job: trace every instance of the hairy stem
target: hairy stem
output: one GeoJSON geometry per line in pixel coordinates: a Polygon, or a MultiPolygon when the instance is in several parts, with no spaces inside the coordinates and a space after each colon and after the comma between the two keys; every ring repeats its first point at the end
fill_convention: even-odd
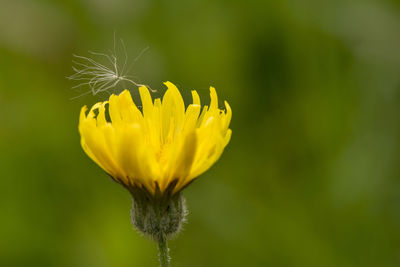
{"type": "Polygon", "coordinates": [[[164,234],[162,237],[160,237],[158,241],[159,259],[160,263],[160,267],[170,267],[170,264],[169,251],[167,243],[167,239],[164,234]]]}

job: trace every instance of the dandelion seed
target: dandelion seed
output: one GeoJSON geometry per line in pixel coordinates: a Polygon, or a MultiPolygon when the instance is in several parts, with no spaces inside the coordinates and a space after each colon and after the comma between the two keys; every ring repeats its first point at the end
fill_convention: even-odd
{"type": "MultiPolygon", "coordinates": [[[[127,69],[128,57],[125,45],[122,39],[120,40],[124,50],[124,61],[122,67],[120,67],[120,63],[116,54],[115,41],[114,42],[114,51],[109,54],[97,52],[89,51],[91,55],[105,58],[109,64],[103,64],[97,61],[92,58],[73,54],[74,59],[72,68],[75,73],[68,77],[69,80],[80,81],[77,85],[73,86],[72,89],[88,87],[90,90],[78,96],[74,97],[75,98],[91,93],[95,95],[101,92],[108,92],[116,87],[120,82],[125,81],[138,87],[145,86],[154,93],[157,90],[152,90],[149,86],[134,82],[131,76],[127,75],[128,70],[127,69]]],[[[138,58],[149,48],[145,48],[133,62],[137,62],[138,58]]]]}

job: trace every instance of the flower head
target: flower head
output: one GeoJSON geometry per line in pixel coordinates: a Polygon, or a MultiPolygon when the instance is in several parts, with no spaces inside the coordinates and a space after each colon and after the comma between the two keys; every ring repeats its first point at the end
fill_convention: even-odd
{"type": "Polygon", "coordinates": [[[217,161],[231,137],[229,126],[232,114],[229,104],[225,101],[225,110],[219,109],[217,94],[214,88],[210,86],[211,104],[201,109],[200,98],[196,91],[192,91],[193,103],[186,108],[182,97],[177,87],[169,82],[164,83],[168,88],[162,99],[158,98],[153,101],[149,91],[145,86],[139,88],[142,105],[141,110],[136,106],[128,90],[123,91],[120,95],[111,95],[108,101],[96,103],[86,115],[88,107],[84,106],[81,110],[79,128],[82,146],[87,155],[101,167],[116,181],[130,190],[142,189],[152,195],[162,195],[167,191],[173,194],[179,192],[194,179],[210,168],[217,161]]]}

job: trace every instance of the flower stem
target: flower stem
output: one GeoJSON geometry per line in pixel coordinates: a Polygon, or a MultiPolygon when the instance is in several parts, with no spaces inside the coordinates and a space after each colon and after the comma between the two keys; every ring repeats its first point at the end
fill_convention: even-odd
{"type": "Polygon", "coordinates": [[[165,236],[163,234],[161,238],[159,238],[158,243],[159,255],[160,267],[170,267],[169,248],[168,250],[167,240],[165,236]]]}

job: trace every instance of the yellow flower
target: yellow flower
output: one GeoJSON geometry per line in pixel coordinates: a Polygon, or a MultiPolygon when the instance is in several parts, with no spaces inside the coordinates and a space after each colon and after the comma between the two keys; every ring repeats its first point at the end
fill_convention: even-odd
{"type": "Polygon", "coordinates": [[[168,88],[162,99],[158,98],[153,101],[148,89],[142,85],[139,89],[142,105],[142,111],[135,105],[128,90],[123,91],[120,95],[111,95],[108,101],[96,103],[86,116],[87,107],[85,106],[81,109],[79,125],[82,146],[87,155],[109,174],[114,180],[128,188],[136,187],[144,189],[152,194],[161,193],[168,189],[174,193],[178,192],[194,179],[210,168],[217,161],[231,137],[229,126],[232,114],[229,104],[225,101],[225,111],[219,109],[217,94],[214,88],[210,87],[211,102],[209,107],[205,106],[201,109],[200,99],[196,91],[192,91],[193,104],[188,105],[186,111],[183,99],[178,89],[170,82],[164,83],[168,88]],[[108,111],[110,122],[106,117],[108,111]]]}

